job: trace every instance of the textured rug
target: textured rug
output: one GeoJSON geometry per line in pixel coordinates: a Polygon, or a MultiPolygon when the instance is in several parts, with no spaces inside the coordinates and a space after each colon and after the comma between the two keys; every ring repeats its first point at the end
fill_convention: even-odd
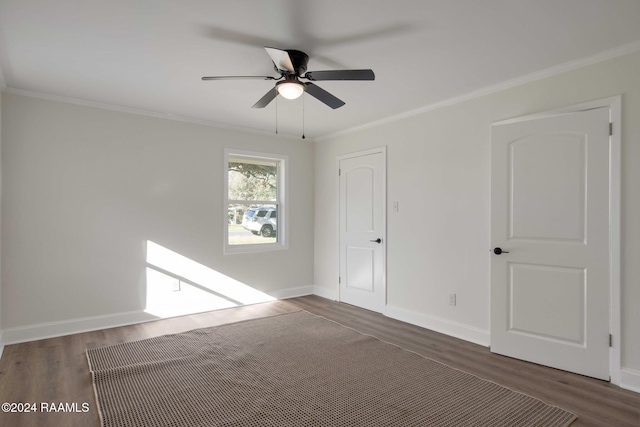
{"type": "Polygon", "coordinates": [[[411,352],[304,311],[286,314],[89,350],[87,354],[102,423],[104,427],[155,426],[278,426],[456,426],[567,426],[577,418],[574,414],[411,352]]]}

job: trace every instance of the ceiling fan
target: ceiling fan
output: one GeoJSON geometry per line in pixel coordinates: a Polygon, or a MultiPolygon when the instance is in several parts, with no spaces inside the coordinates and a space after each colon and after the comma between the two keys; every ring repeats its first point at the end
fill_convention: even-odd
{"type": "Polygon", "coordinates": [[[269,47],[264,47],[272,60],[276,71],[280,73],[280,77],[264,76],[224,76],[202,77],[202,80],[246,80],[250,79],[273,80],[277,81],[276,85],[255,104],[252,108],[264,108],[279,94],[288,99],[297,99],[304,91],[334,109],[344,106],[344,102],[320,87],[311,82],[316,81],[357,80],[375,80],[375,75],[371,69],[346,70],[307,71],[307,65],[309,58],[306,53],[296,50],[286,50],[269,47]],[[308,82],[301,83],[300,79],[311,80],[308,82]]]}

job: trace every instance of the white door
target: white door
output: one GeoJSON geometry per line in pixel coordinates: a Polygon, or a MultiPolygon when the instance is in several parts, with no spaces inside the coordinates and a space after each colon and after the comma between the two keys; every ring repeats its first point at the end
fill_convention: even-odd
{"type": "Polygon", "coordinates": [[[340,301],[382,313],[386,302],[385,276],[385,150],[351,156],[339,158],[339,196],[340,264],[339,293],[340,301]]]}
{"type": "Polygon", "coordinates": [[[600,108],[580,112],[493,126],[491,156],[492,202],[491,307],[491,351],[513,357],[609,381],[609,268],[609,108],[600,108]]]}

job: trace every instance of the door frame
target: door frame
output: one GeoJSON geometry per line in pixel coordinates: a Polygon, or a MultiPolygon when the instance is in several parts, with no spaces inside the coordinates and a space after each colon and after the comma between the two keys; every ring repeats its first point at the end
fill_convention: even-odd
{"type": "Polygon", "coordinates": [[[621,123],[622,95],[611,97],[595,100],[543,112],[500,121],[493,122],[492,126],[508,124],[600,108],[609,108],[611,128],[609,143],[609,262],[610,269],[609,280],[610,305],[609,310],[609,330],[612,337],[609,354],[610,383],[620,386],[621,382],[621,247],[621,137],[622,130],[621,123]]]}
{"type": "Polygon", "coordinates": [[[335,176],[338,177],[336,184],[337,203],[336,210],[337,225],[336,229],[337,239],[337,251],[336,251],[338,270],[338,277],[336,277],[336,289],[337,300],[341,302],[341,292],[339,280],[341,269],[340,251],[341,247],[340,218],[340,212],[341,208],[340,201],[340,164],[342,160],[364,156],[379,153],[383,155],[382,168],[382,180],[383,184],[382,199],[383,209],[382,230],[381,234],[384,242],[381,249],[383,251],[382,276],[382,284],[384,296],[384,302],[382,314],[386,314],[387,300],[387,280],[386,282],[387,246],[387,201],[387,146],[383,146],[360,151],[347,153],[336,157],[336,163],[335,176]]]}

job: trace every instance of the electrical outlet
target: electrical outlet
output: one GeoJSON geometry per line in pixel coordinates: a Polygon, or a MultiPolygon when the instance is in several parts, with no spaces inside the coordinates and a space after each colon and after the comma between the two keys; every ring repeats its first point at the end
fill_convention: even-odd
{"type": "Polygon", "coordinates": [[[454,306],[456,306],[456,293],[449,293],[449,305],[454,306]]]}
{"type": "Polygon", "coordinates": [[[180,291],[181,289],[181,281],[178,279],[173,279],[171,285],[172,291],[180,291]]]}

